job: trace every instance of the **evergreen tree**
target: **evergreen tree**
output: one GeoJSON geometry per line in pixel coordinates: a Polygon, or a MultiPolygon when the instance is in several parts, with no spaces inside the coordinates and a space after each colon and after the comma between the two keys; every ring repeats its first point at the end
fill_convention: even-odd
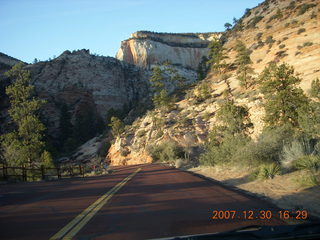
{"type": "Polygon", "coordinates": [[[225,67],[226,67],[226,63],[224,60],[228,58],[224,53],[224,49],[221,42],[217,39],[214,39],[209,45],[209,51],[208,58],[209,58],[208,62],[210,65],[212,70],[217,71],[215,72],[221,73],[221,69],[225,67]]]}
{"type": "Polygon", "coordinates": [[[264,120],[268,126],[286,126],[297,127],[299,126],[298,119],[298,110],[302,107],[308,103],[308,99],[304,94],[301,88],[300,89],[297,85],[301,82],[300,78],[294,75],[294,68],[284,63],[278,66],[275,62],[268,65],[260,75],[260,88],[261,92],[265,95],[265,108],[266,114],[264,120]]]}
{"type": "Polygon", "coordinates": [[[208,59],[206,56],[203,56],[201,60],[198,65],[197,72],[197,79],[199,80],[203,80],[206,76],[209,70],[208,63],[207,65],[208,59]]]}
{"type": "Polygon", "coordinates": [[[224,24],[224,26],[227,32],[228,31],[231,29],[232,25],[233,24],[231,24],[227,22],[227,23],[224,24]]]}
{"type": "Polygon", "coordinates": [[[253,74],[253,68],[251,67],[252,61],[250,57],[250,50],[246,48],[245,44],[242,42],[238,40],[236,46],[237,55],[235,61],[238,66],[237,72],[238,76],[238,80],[239,80],[242,87],[243,85],[246,89],[252,85],[253,81],[252,72],[253,74]]]}
{"type": "Polygon", "coordinates": [[[116,117],[112,117],[111,119],[111,123],[108,125],[111,127],[113,136],[116,137],[120,136],[121,132],[122,134],[124,130],[124,124],[120,119],[116,117]]]}
{"type": "Polygon", "coordinates": [[[6,93],[9,97],[10,103],[9,115],[15,124],[15,130],[1,137],[2,142],[1,146],[2,146],[3,153],[8,164],[13,165],[19,164],[27,165],[27,164],[31,166],[40,162],[40,157],[44,149],[45,144],[43,140],[43,134],[45,127],[41,122],[39,118],[39,111],[44,102],[44,101],[37,99],[34,95],[34,88],[31,84],[30,72],[23,69],[23,64],[19,63],[6,73],[13,83],[6,88],[6,93]]]}
{"type": "Polygon", "coordinates": [[[158,67],[153,67],[152,71],[152,75],[149,81],[150,81],[151,84],[153,88],[156,93],[160,93],[160,92],[165,86],[164,82],[165,80],[164,74],[162,70],[158,67]]]}
{"type": "Polygon", "coordinates": [[[320,100],[320,82],[318,78],[314,80],[313,80],[311,84],[311,88],[309,92],[310,92],[311,97],[318,98],[316,99],[320,100]]]}
{"type": "Polygon", "coordinates": [[[313,80],[311,85],[310,94],[313,99],[309,99],[309,103],[305,104],[301,107],[298,109],[299,117],[298,122],[301,129],[302,134],[305,135],[310,138],[315,138],[319,139],[320,137],[320,83],[319,79],[314,79],[316,80],[313,80]]]}
{"type": "Polygon", "coordinates": [[[253,127],[253,125],[251,122],[249,117],[249,113],[247,108],[243,106],[239,106],[235,105],[233,101],[229,99],[225,99],[227,100],[221,105],[219,110],[217,112],[217,119],[222,122],[224,127],[223,130],[226,134],[230,134],[233,136],[241,135],[243,136],[247,136],[248,134],[249,129],[253,127]]]}
{"type": "Polygon", "coordinates": [[[164,72],[158,67],[154,67],[152,71],[152,75],[150,79],[151,85],[152,85],[154,94],[152,99],[153,103],[156,108],[165,109],[170,109],[173,105],[173,98],[169,96],[169,94],[165,87],[165,79],[164,72]]]}

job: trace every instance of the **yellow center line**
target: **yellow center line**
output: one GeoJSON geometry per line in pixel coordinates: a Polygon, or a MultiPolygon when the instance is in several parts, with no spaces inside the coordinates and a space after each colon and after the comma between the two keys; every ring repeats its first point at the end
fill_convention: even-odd
{"type": "Polygon", "coordinates": [[[82,212],[58,232],[53,236],[49,239],[51,240],[64,239],[72,239],[81,229],[108,201],[110,199],[111,199],[114,194],[118,191],[132,178],[142,169],[138,168],[137,170],[124,179],[105,194],[102,196],[82,212]]]}

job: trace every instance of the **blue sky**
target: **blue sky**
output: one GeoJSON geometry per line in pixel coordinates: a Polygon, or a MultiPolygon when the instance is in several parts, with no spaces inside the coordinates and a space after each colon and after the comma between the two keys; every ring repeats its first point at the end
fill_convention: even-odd
{"type": "Polygon", "coordinates": [[[146,30],[160,32],[212,32],[224,30],[224,23],[228,22],[232,23],[233,17],[240,18],[246,9],[257,6],[263,0],[133,0],[7,0],[0,0],[0,27],[1,31],[0,42],[0,52],[30,63],[36,58],[46,60],[51,57],[60,55],[64,50],[89,49],[93,53],[114,57],[121,41],[127,39],[131,33],[140,30],[146,30]]]}

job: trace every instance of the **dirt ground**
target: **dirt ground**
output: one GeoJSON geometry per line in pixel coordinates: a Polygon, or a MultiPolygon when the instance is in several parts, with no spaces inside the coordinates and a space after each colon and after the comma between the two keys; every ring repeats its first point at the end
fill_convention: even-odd
{"type": "Polygon", "coordinates": [[[302,171],[297,171],[277,176],[273,179],[263,180],[253,180],[248,173],[252,172],[252,169],[226,166],[204,167],[198,167],[189,169],[187,170],[219,181],[227,185],[230,185],[268,199],[281,208],[291,210],[307,210],[309,214],[320,218],[320,186],[310,187],[303,187],[296,181],[306,173],[302,171]]]}

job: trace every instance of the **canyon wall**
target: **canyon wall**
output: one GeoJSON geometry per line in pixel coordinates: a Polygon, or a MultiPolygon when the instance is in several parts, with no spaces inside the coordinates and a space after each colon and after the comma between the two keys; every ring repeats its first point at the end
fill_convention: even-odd
{"type": "Polygon", "coordinates": [[[208,44],[212,39],[220,37],[220,33],[185,34],[176,34],[156,33],[144,31],[131,34],[130,38],[121,42],[121,46],[116,55],[117,59],[143,67],[148,67],[153,64],[159,64],[168,61],[172,64],[176,65],[180,65],[186,68],[196,69],[203,56],[207,56],[208,52],[208,44]]]}

